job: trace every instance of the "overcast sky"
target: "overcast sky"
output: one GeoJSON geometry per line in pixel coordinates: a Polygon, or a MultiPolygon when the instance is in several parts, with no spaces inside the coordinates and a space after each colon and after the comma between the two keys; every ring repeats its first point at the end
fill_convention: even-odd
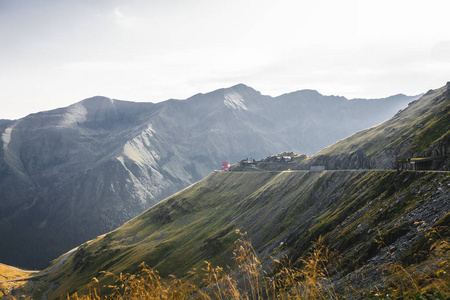
{"type": "Polygon", "coordinates": [[[157,102],[171,98],[184,99],[195,94],[243,83],[271,96],[302,89],[315,89],[326,95],[334,94],[352,98],[366,98],[383,97],[398,93],[417,94],[442,86],[450,79],[450,27],[449,22],[450,0],[406,1],[361,0],[343,1],[223,0],[219,1],[211,0],[72,0],[0,0],[0,118],[20,118],[30,113],[66,106],[92,96],[101,95],[122,100],[157,102]]]}

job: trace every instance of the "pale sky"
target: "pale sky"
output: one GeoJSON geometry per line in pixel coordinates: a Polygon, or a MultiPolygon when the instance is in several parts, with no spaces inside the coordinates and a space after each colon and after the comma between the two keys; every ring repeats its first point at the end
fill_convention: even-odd
{"type": "Polygon", "coordinates": [[[450,78],[450,1],[348,0],[341,1],[301,0],[146,0],[0,0],[0,118],[14,119],[23,117],[30,113],[62,107],[96,95],[131,101],[159,102],[170,98],[185,99],[197,93],[204,93],[220,88],[244,83],[267,95],[275,96],[302,89],[315,89],[326,95],[338,95],[350,98],[378,98],[400,93],[415,95],[444,85],[450,78]]]}

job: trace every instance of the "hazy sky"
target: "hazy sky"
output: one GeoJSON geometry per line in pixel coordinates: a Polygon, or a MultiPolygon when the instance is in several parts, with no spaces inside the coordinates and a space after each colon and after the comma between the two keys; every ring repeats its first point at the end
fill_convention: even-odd
{"type": "Polygon", "coordinates": [[[442,86],[450,79],[450,25],[449,21],[450,1],[355,0],[351,1],[251,0],[146,0],[0,0],[0,118],[20,118],[30,113],[69,105],[91,96],[100,95],[123,100],[156,102],[172,98],[184,99],[194,94],[243,83],[271,96],[302,89],[316,89],[323,94],[334,94],[348,97],[383,97],[398,93],[417,94],[442,86]]]}

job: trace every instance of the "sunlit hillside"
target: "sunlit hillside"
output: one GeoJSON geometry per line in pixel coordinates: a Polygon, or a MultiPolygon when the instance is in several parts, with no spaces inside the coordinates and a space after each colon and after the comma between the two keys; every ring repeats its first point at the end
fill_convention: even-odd
{"type": "MultiPolygon", "coordinates": [[[[383,286],[383,264],[401,262],[407,267],[426,263],[432,255],[431,245],[424,237],[436,228],[447,226],[450,208],[448,201],[450,179],[447,173],[379,171],[362,172],[358,171],[331,171],[319,172],[300,171],[284,172],[217,172],[191,187],[167,199],[118,229],[83,245],[60,269],[46,279],[58,283],[48,294],[55,298],[62,294],[77,291],[82,294],[88,292],[87,286],[92,278],[96,277],[101,285],[111,283],[101,271],[107,271],[116,274],[138,272],[140,263],[144,262],[165,278],[172,274],[179,278],[188,279],[192,271],[203,269],[205,259],[213,266],[232,266],[232,254],[237,237],[235,229],[247,231],[256,252],[264,265],[271,264],[272,257],[279,258],[287,255],[293,267],[301,267],[301,261],[308,252],[312,243],[321,237],[324,244],[342,257],[342,268],[329,275],[333,278],[344,278],[357,288],[367,292],[375,285],[383,286]],[[370,281],[359,281],[357,276],[369,277],[370,281]]],[[[336,282],[338,290],[345,289],[340,282],[336,282]]]]}
{"type": "MultiPolygon", "coordinates": [[[[343,170],[322,170],[327,166],[318,164],[317,158],[334,160],[341,156],[343,162],[351,162],[354,156],[339,151],[350,148],[350,142],[366,134],[359,145],[354,143],[356,153],[364,153],[368,140],[380,138],[387,124],[394,124],[390,139],[394,141],[405,137],[403,123],[417,115],[418,107],[430,113],[414,131],[408,131],[411,136],[420,136],[423,128],[444,138],[436,141],[434,137],[423,141],[423,149],[434,149],[439,143],[444,163],[449,149],[440,142],[448,135],[441,130],[446,114],[438,113],[445,110],[449,102],[446,87],[429,93],[385,123],[357,134],[326,149],[318,156],[310,157],[287,152],[258,161],[247,159],[232,166],[229,171],[217,171],[191,186],[167,198],[117,229],[83,244],[64,261],[60,257],[61,267],[42,278],[37,286],[46,287],[45,294],[46,299],[57,299],[68,294],[75,298],[99,293],[104,297],[132,291],[161,296],[161,291],[170,291],[168,298],[198,297],[232,299],[262,299],[261,292],[268,298],[277,296],[300,295],[305,298],[365,298],[409,296],[419,297],[446,297],[449,285],[448,268],[449,255],[450,177],[448,172],[432,170],[373,170],[342,164],[343,170]],[[251,262],[235,257],[242,247],[246,250],[251,262]],[[247,271],[254,275],[252,285],[244,278],[247,271]],[[245,232],[245,237],[236,233],[245,232]]],[[[380,149],[388,149],[383,139],[377,142],[380,149]]]]}
{"type": "Polygon", "coordinates": [[[432,161],[436,169],[450,170],[450,82],[447,85],[438,89],[429,91],[419,99],[410,103],[408,107],[398,113],[392,118],[380,125],[359,132],[326,148],[314,156],[311,163],[325,165],[329,168],[396,168],[399,160],[418,159],[428,159],[432,161]]]}

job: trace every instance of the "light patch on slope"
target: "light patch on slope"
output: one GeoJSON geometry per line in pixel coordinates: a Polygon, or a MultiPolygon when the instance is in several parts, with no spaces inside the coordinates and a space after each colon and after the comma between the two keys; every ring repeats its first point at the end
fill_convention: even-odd
{"type": "Polygon", "coordinates": [[[123,155],[116,158],[123,166],[129,174],[129,180],[127,177],[127,185],[128,189],[136,199],[140,199],[143,205],[150,199],[158,197],[165,186],[171,185],[157,169],[159,157],[154,148],[152,140],[155,131],[150,124],[147,129],[138,136],[126,143],[123,148],[123,155]],[[130,166],[130,160],[141,170],[137,174],[135,169],[131,170],[126,166],[130,166]]]}
{"type": "Polygon", "coordinates": [[[151,138],[154,132],[152,128],[150,127],[139,136],[129,141],[124,145],[123,152],[124,155],[135,162],[140,165],[156,165],[156,159],[160,159],[156,152],[151,150],[151,138]]]}
{"type": "Polygon", "coordinates": [[[154,129],[153,129],[151,124],[148,124],[148,128],[145,130],[141,136],[143,142],[146,147],[150,147],[151,143],[150,142],[150,138],[154,136],[152,135],[155,133],[154,129]]]}
{"type": "Polygon", "coordinates": [[[78,123],[82,123],[86,121],[87,110],[86,109],[80,102],[76,104],[68,107],[68,108],[67,112],[63,115],[59,125],[62,126],[69,126],[78,123]]]}
{"type": "Polygon", "coordinates": [[[244,103],[244,100],[241,95],[235,92],[228,92],[228,93],[224,95],[224,104],[229,107],[233,109],[239,110],[244,109],[244,110],[248,110],[244,103]]]}
{"type": "Polygon", "coordinates": [[[115,158],[120,162],[121,162],[122,165],[124,165],[124,161],[123,157],[120,156],[115,158]]]}
{"type": "MultiPolygon", "coordinates": [[[[141,202],[141,206],[146,204],[146,198],[150,195],[151,197],[151,195],[141,183],[127,167],[124,161],[124,157],[118,156],[120,157],[116,157],[116,158],[122,165],[127,172],[130,178],[126,178],[126,186],[129,191],[141,202]]],[[[115,191],[113,184],[111,184],[111,191],[115,191]]]]}
{"type": "Polygon", "coordinates": [[[133,142],[134,141],[128,141],[124,146],[123,152],[125,156],[139,164],[143,164],[143,160],[139,152],[136,148],[140,148],[135,146],[133,142]]]}
{"type": "Polygon", "coordinates": [[[16,138],[12,139],[12,132],[14,128],[18,123],[17,123],[6,129],[1,136],[1,140],[3,141],[4,157],[4,162],[11,167],[11,169],[21,175],[23,179],[28,181],[29,178],[25,171],[20,154],[21,152],[16,149],[20,143],[17,136],[15,135],[16,138]]]}
{"type": "Polygon", "coordinates": [[[3,148],[6,152],[9,143],[11,139],[11,136],[12,130],[14,126],[11,126],[6,129],[2,135],[3,144],[3,148]]]}
{"type": "MultiPolygon", "coordinates": [[[[138,163],[138,167],[142,170],[141,174],[146,174],[146,169],[150,168],[152,171],[152,175],[149,177],[144,175],[143,177],[136,177],[133,173],[126,165],[123,157],[120,156],[116,158],[122,165],[127,172],[128,172],[129,178],[126,178],[126,184],[127,188],[134,197],[140,201],[143,206],[148,205],[147,201],[150,197],[150,199],[155,198],[160,195],[161,191],[167,182],[162,174],[152,167],[139,164],[138,163]]],[[[111,186],[111,190],[115,190],[112,184],[111,186]]]]}

